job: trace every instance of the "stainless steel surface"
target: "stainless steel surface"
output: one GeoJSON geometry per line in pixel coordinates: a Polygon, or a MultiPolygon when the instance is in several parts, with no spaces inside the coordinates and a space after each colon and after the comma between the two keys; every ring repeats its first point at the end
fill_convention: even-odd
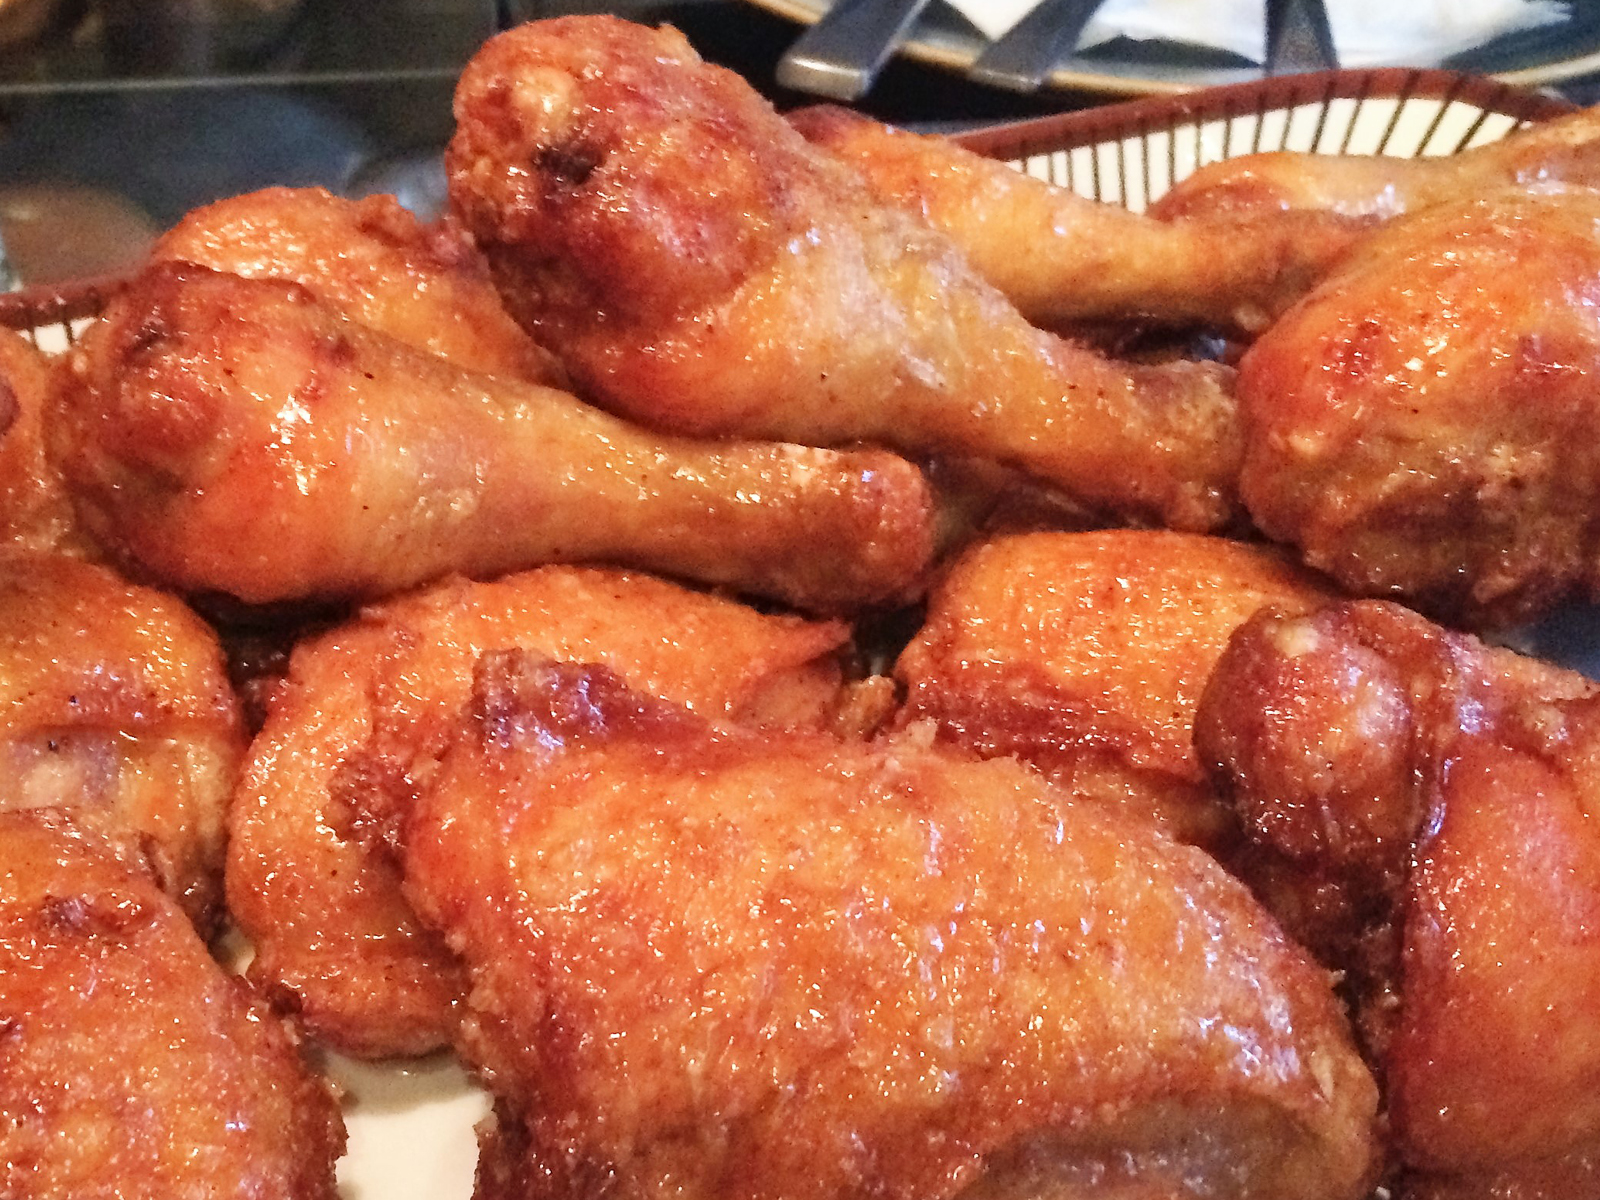
{"type": "Polygon", "coordinates": [[[1266,38],[1264,68],[1267,75],[1274,75],[1336,68],[1339,64],[1324,0],[1266,0],[1266,38]]]}
{"type": "Polygon", "coordinates": [[[782,86],[844,102],[856,101],[868,91],[886,61],[904,39],[928,0],[839,0],[790,47],[778,64],[776,79],[782,86]]]}
{"type": "Polygon", "coordinates": [[[1056,64],[1075,49],[1085,27],[1105,0],[1044,0],[979,56],[966,74],[977,82],[1021,92],[1037,91],[1056,64]]]}

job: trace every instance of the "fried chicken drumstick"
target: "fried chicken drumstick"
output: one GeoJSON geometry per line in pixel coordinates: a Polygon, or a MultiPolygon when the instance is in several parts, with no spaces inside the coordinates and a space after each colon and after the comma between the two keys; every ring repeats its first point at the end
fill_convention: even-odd
{"type": "Polygon", "coordinates": [[[1197,720],[1197,747],[1230,792],[1257,846],[1250,881],[1293,932],[1352,980],[1366,1042],[1386,1084],[1389,1117],[1411,1200],[1592,1200],[1600,1191],[1600,912],[1600,841],[1593,803],[1600,784],[1600,691],[1583,677],[1446,631],[1398,605],[1372,601],[1339,605],[1305,617],[1259,614],[1234,637],[1206,690],[1197,720]]]}
{"type": "Polygon", "coordinates": [[[1493,625],[1529,619],[1566,598],[1600,592],[1600,449],[1593,432],[1600,412],[1600,244],[1600,194],[1581,190],[1534,195],[1513,192],[1434,206],[1381,229],[1252,347],[1241,362],[1239,388],[1247,439],[1240,491],[1256,524],[1359,595],[1402,595],[1455,623],[1493,625]]]}
{"type": "Polygon", "coordinates": [[[904,212],[875,201],[852,170],[807,143],[736,75],[701,62],[679,34],[596,16],[524,24],[488,42],[465,69],[456,94],[457,131],[447,153],[452,205],[485,253],[511,313],[538,339],[556,348],[581,390],[601,404],[664,431],[770,437],[827,446],[866,439],[914,452],[970,455],[1014,465],[1090,504],[1138,519],[1194,529],[1214,528],[1230,516],[1238,447],[1228,371],[1214,364],[1121,365],[1036,330],[970,269],[950,241],[904,212]]]}
{"type": "Polygon", "coordinates": [[[743,721],[822,726],[831,718],[841,685],[836,653],[849,634],[843,624],[764,614],[648,576],[597,569],[550,567],[488,583],[455,581],[365,610],[356,621],[296,647],[286,681],[251,751],[233,806],[227,882],[231,913],[257,949],[249,975],[325,1043],[359,1056],[413,1055],[449,1043],[464,985],[461,970],[431,930],[419,925],[402,895],[389,839],[443,748],[441,740],[470,693],[473,666],[484,651],[519,646],[558,659],[603,662],[641,689],[716,715],[743,721]]]}
{"type": "Polygon", "coordinates": [[[63,415],[67,471],[87,525],[106,544],[144,571],[184,590],[216,590],[252,603],[308,598],[381,596],[449,573],[492,574],[551,561],[618,560],[823,609],[893,601],[916,589],[931,550],[929,492],[917,468],[884,451],[838,452],[771,443],[710,443],[650,436],[561,392],[510,379],[470,373],[346,319],[294,282],[244,279],[190,264],[154,265],[118,298],[82,345],[79,385],[63,415]]]}
{"type": "Polygon", "coordinates": [[[1267,920],[1245,890],[1198,852],[1072,801],[1014,762],[963,762],[911,744],[852,744],[814,734],[722,730],[681,708],[632,693],[601,667],[552,664],[515,651],[482,660],[474,708],[408,825],[405,885],[419,909],[465,957],[473,983],[460,1045],[486,1072],[514,1129],[491,1140],[492,1196],[504,1193],[519,1146],[527,1196],[883,1198],[1000,1197],[1362,1197],[1371,1178],[1375,1095],[1323,975],[1267,920]]]}
{"type": "Polygon", "coordinates": [[[330,1090],[308,1071],[284,1026],[214,962],[184,915],[139,866],[123,862],[109,845],[56,814],[0,811],[0,1194],[11,1200],[89,1198],[335,1200],[334,1161],[344,1150],[344,1128],[330,1090]]]}
{"type": "Polygon", "coordinates": [[[1227,218],[1164,222],[1088,199],[963,148],[946,139],[898,130],[846,109],[818,105],[787,114],[788,121],[808,139],[858,170],[877,200],[909,210],[949,236],[978,274],[998,289],[1034,324],[1052,328],[1073,320],[1143,318],[1175,323],[1200,322],[1254,332],[1300,296],[1363,231],[1347,222],[1330,222],[1315,215],[1266,222],[1227,218]]]}
{"type": "Polygon", "coordinates": [[[1520,128],[1502,140],[1451,155],[1402,158],[1388,156],[1334,155],[1285,151],[1235,157],[1203,167],[1179,183],[1149,209],[1160,218],[1223,219],[1294,212],[1320,212],[1368,224],[1438,204],[1512,188],[1537,190],[1560,182],[1587,187],[1600,184],[1600,107],[1520,128]]]}

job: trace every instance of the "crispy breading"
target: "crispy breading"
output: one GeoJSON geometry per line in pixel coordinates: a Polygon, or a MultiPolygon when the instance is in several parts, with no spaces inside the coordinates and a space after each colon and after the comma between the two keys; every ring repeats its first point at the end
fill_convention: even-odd
{"type": "Polygon", "coordinates": [[[1182,839],[1216,850],[1234,824],[1192,749],[1192,718],[1206,680],[1234,629],[1263,605],[1300,613],[1334,599],[1324,583],[1269,549],[1215,538],[1160,531],[1115,531],[1032,534],[999,539],[969,551],[949,569],[930,602],[926,622],[895,664],[895,675],[909,687],[899,723],[934,720],[940,739],[987,757],[1017,755],[1076,792],[1151,818],[1182,839]]]}
{"type": "Polygon", "coordinates": [[[1197,718],[1197,745],[1233,795],[1259,854],[1248,875],[1260,894],[1330,964],[1348,973],[1368,1047],[1384,1081],[1398,1158],[1409,1171],[1408,1195],[1436,1200],[1515,1196],[1521,1200],[1569,1200],[1596,1195],[1600,1108],[1592,1083],[1600,1072],[1600,848],[1593,803],[1600,776],[1600,689],[1583,677],[1440,628],[1396,604],[1346,603],[1298,619],[1263,613],[1240,628],[1216,669],[1197,718]]]}
{"type": "Polygon", "coordinates": [[[348,1053],[369,1056],[420,1053],[449,1042],[463,985],[460,970],[432,932],[418,925],[402,895],[386,838],[429,771],[470,690],[473,664],[486,651],[517,646],[565,660],[604,662],[639,687],[719,717],[782,725],[825,726],[841,694],[837,652],[849,635],[844,625],[768,615],[643,575],[593,569],[548,568],[489,583],[448,582],[419,595],[368,608],[353,622],[299,646],[265,727],[255,741],[233,806],[228,885],[231,912],[257,949],[249,974],[319,1038],[348,1053]]]}
{"type": "Polygon", "coordinates": [[[107,569],[60,555],[11,550],[0,552],[0,811],[39,809],[68,810],[79,824],[108,838],[146,865],[201,929],[209,932],[219,914],[227,805],[246,740],[215,632],[175,597],[125,582],[107,569]]]}
{"type": "Polygon", "coordinates": [[[109,846],[53,813],[0,812],[0,1194],[11,1200],[207,1200],[218,1197],[335,1200],[334,1161],[343,1150],[345,1130],[329,1089],[308,1071],[287,1031],[237,981],[224,975],[184,916],[139,867],[120,862],[109,846]]]}
{"type": "Polygon", "coordinates": [[[515,1180],[518,1140],[528,1196],[916,1197],[1049,1195],[1363,1197],[1374,1168],[1374,1092],[1324,975],[1282,936],[1246,892],[1200,852],[1067,798],[1015,762],[964,762],[915,745],[846,743],[816,734],[719,729],[688,710],[630,692],[604,668],[554,664],[514,651],[482,660],[473,712],[408,822],[405,863],[407,894],[463,956],[473,981],[459,1044],[521,1124],[488,1158],[493,1180],[515,1180]]]}
{"type": "Polygon", "coordinates": [[[390,195],[347,200],[319,188],[275,187],[230,198],[194,210],[152,247],[151,261],[187,261],[250,278],[278,278],[300,283],[354,320],[414,347],[445,357],[465,369],[524,378],[531,382],[561,387],[563,375],[555,361],[529,338],[504,310],[482,259],[462,233],[448,222],[425,227],[390,195]]]}

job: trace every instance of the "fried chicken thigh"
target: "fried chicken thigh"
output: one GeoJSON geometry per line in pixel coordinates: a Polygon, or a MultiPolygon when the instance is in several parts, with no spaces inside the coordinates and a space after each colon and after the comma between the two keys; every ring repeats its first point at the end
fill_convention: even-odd
{"type": "Polygon", "coordinates": [[[480,256],[460,231],[448,225],[423,226],[391,196],[373,196],[360,200],[339,199],[322,189],[276,187],[227,199],[192,211],[152,248],[152,261],[188,261],[248,278],[279,278],[299,283],[348,317],[418,349],[444,357],[464,369],[560,386],[563,377],[553,358],[535,344],[505,312],[480,256]]]}
{"type": "Polygon", "coordinates": [[[1070,800],[1015,763],[959,761],[910,743],[863,745],[811,734],[739,732],[630,691],[601,667],[552,664],[516,652],[484,658],[470,716],[408,824],[405,884],[416,905],[466,959],[473,983],[461,1042],[517,1125],[491,1137],[486,1195],[560,1196],[809,1197],[1362,1197],[1372,1169],[1374,1092],[1327,984],[1237,884],[1197,852],[1070,800]]]}
{"type": "Polygon", "coordinates": [[[1407,1196],[1434,1200],[1589,1200],[1600,1195],[1600,928],[1600,837],[1594,829],[1593,799],[1600,780],[1600,690],[1582,677],[1442,629],[1395,604],[1365,601],[1298,618],[1261,613],[1237,633],[1207,688],[1197,723],[1197,744],[1232,793],[1260,854],[1251,874],[1261,896],[1330,964],[1350,974],[1368,1047],[1383,1078],[1407,1196]]]}
{"type": "Polygon", "coordinates": [[[1221,219],[1299,212],[1319,212],[1366,224],[1432,206],[1512,188],[1536,191],[1561,182],[1586,187],[1600,185],[1600,111],[1599,107],[1525,127],[1496,142],[1451,155],[1401,158],[1387,156],[1331,155],[1285,151],[1236,157],[1205,166],[1173,187],[1149,211],[1160,218],[1221,219]]]}
{"type": "Polygon", "coordinates": [[[806,142],[736,75],[701,62],[681,36],[603,16],[525,24],[486,43],[466,69],[456,92],[457,131],[447,153],[452,205],[485,252],[512,316],[558,352],[585,396],[654,427],[674,432],[772,437],[820,445],[879,441],[910,452],[971,455],[1019,467],[1086,502],[1128,517],[1197,529],[1216,527],[1230,516],[1238,448],[1229,371],[1214,364],[1121,365],[1036,330],[970,269],[949,240],[906,213],[874,201],[857,174],[806,142]]]}
{"type": "Polygon", "coordinates": [[[1258,341],[1240,364],[1240,395],[1247,436],[1241,491],[1256,524],[1360,595],[1402,595],[1458,624],[1499,624],[1530,618],[1575,593],[1600,594],[1600,444],[1593,435],[1600,408],[1600,193],[1576,192],[1534,195],[1511,193],[1430,208],[1384,228],[1258,341]]]}
{"type": "Polygon", "coordinates": [[[105,320],[86,337],[80,361],[81,384],[65,412],[66,470],[90,528],[140,569],[186,591],[219,591],[252,603],[311,598],[380,596],[450,573],[489,575],[552,561],[620,560],[826,610],[892,601],[918,589],[931,547],[929,491],[917,468],[888,453],[827,451],[773,443],[709,443],[649,436],[556,390],[465,371],[344,318],[293,282],[245,279],[187,264],[158,264],[118,297],[105,320]]]}
{"type": "Polygon", "coordinates": [[[931,599],[926,622],[894,666],[908,693],[899,722],[934,721],[940,739],[988,757],[1016,755],[1075,792],[1153,820],[1181,839],[1216,850],[1233,823],[1192,749],[1192,721],[1201,690],[1234,629],[1265,604],[1296,612],[1319,607],[1333,598],[1323,584],[1269,550],[1215,538],[1158,531],[1042,533],[1000,539],[972,550],[953,566],[931,599]]]}
{"type": "Polygon", "coordinates": [[[122,863],[108,846],[56,815],[0,811],[0,1194],[11,1200],[210,1200],[220,1199],[335,1200],[334,1161],[343,1151],[344,1132],[337,1105],[326,1087],[308,1072],[285,1028],[215,963],[185,917],[141,869],[122,863]]]}
{"type": "Polygon", "coordinates": [[[221,890],[225,810],[244,748],[243,731],[215,633],[175,598],[126,583],[106,569],[64,556],[13,550],[0,553],[0,812],[54,809],[70,812],[78,825],[106,838],[146,866],[203,931],[211,930],[221,890]]]}
{"type": "Polygon", "coordinates": [[[834,655],[848,636],[844,625],[768,615],[646,576],[593,569],[547,568],[492,583],[447,582],[422,594],[369,608],[356,621],[297,647],[286,683],[254,745],[235,800],[228,875],[230,910],[257,950],[249,975],[321,1039],[350,1054],[373,1056],[421,1053],[449,1042],[464,985],[459,968],[431,931],[419,926],[399,890],[398,872],[386,840],[442,749],[441,740],[469,695],[473,665],[484,651],[518,646],[561,659],[604,662],[638,687],[718,717],[765,723],[825,726],[840,696],[840,669],[834,655]]]}
{"type": "Polygon", "coordinates": [[[788,121],[806,138],[857,169],[877,200],[911,211],[950,237],[978,274],[1001,291],[1030,322],[1048,327],[1075,320],[1140,317],[1175,323],[1201,322],[1256,331],[1303,293],[1361,233],[1353,225],[1312,216],[1263,222],[1228,218],[1167,223],[1088,199],[963,148],[944,138],[899,131],[844,108],[817,106],[788,114],[788,121]]]}

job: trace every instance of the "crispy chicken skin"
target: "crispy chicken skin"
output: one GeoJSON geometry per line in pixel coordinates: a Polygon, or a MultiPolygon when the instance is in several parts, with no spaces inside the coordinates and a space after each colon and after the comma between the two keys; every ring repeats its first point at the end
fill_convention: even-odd
{"type": "Polygon", "coordinates": [[[965,762],[910,743],[849,743],[816,734],[720,729],[681,708],[630,692],[604,668],[546,663],[514,651],[482,660],[472,713],[411,816],[405,853],[407,893],[465,959],[473,981],[460,1043],[521,1127],[491,1138],[487,1195],[682,1197],[1169,1197],[1182,1196],[1361,1197],[1373,1163],[1374,1094],[1327,984],[1239,886],[1198,852],[1069,800],[1018,764],[965,762]]]}
{"type": "Polygon", "coordinates": [[[816,106],[789,113],[786,118],[802,135],[857,170],[877,200],[911,211],[950,237],[978,274],[1003,293],[1030,322],[1048,327],[1076,320],[1139,317],[1174,323],[1201,322],[1256,331],[1300,296],[1361,233],[1351,222],[1330,222],[1316,215],[1266,221],[1227,218],[1169,223],[1093,201],[965,149],[944,138],[898,130],[841,107],[816,106]]]}
{"type": "Polygon", "coordinates": [[[1600,845],[1592,812],[1600,755],[1600,691],[1582,677],[1442,629],[1396,604],[1349,603],[1296,619],[1263,612],[1241,629],[1218,664],[1197,718],[1197,746],[1231,792],[1260,852],[1252,880],[1269,903],[1328,963],[1350,974],[1367,1043],[1387,1088],[1389,1116],[1410,1196],[1432,1200],[1589,1200],[1600,1195],[1600,1104],[1593,1085],[1600,1072],[1600,845]]]}
{"type": "Polygon", "coordinates": [[[110,848],[54,814],[3,812],[0,816],[0,1194],[11,1200],[211,1200],[218,1197],[282,1200],[335,1200],[334,1161],[343,1150],[344,1132],[337,1106],[325,1085],[309,1073],[284,1027],[219,968],[183,915],[141,870],[119,861],[110,848]]]}
{"type": "Polygon", "coordinates": [[[647,435],[554,389],[464,371],[344,318],[293,282],[245,279],[187,264],[159,264],[118,298],[80,352],[81,383],[66,411],[67,471],[89,526],[143,570],[183,590],[216,590],[252,603],[314,598],[381,596],[452,573],[490,575],[552,561],[618,560],[827,610],[895,600],[919,588],[931,545],[929,490],[916,467],[888,453],[826,451],[774,443],[708,443],[647,435]]]}
{"type": "Polygon", "coordinates": [[[558,353],[586,396],[652,426],[675,432],[772,437],[827,446],[866,439],[913,451],[972,455],[1023,468],[1083,501],[1131,517],[1203,530],[1230,516],[1238,449],[1229,371],[1214,364],[1178,363],[1151,368],[1118,364],[1036,330],[969,268],[949,240],[900,210],[874,201],[855,172],[809,145],[736,75],[701,62],[680,35],[599,16],[524,24],[487,42],[465,70],[456,93],[457,130],[447,153],[452,205],[484,251],[513,316],[558,353]]]}
{"type": "Polygon", "coordinates": [[[210,931],[221,896],[226,807],[245,745],[240,719],[215,633],[176,598],[126,583],[104,568],[59,555],[13,550],[0,552],[0,812],[54,809],[69,811],[80,826],[105,837],[145,865],[203,931],[210,931]]]}
{"type": "Polygon", "coordinates": [[[70,498],[59,471],[48,450],[45,438],[62,385],[61,370],[20,334],[0,328],[0,546],[36,550],[53,550],[87,556],[93,553],[93,546],[77,527],[70,498]]]}
{"type": "Polygon", "coordinates": [[[375,1056],[423,1053],[449,1042],[463,985],[460,970],[430,930],[419,927],[399,890],[398,870],[385,840],[442,749],[441,740],[469,695],[473,665],[484,651],[519,646],[559,659],[604,662],[636,686],[720,718],[823,727],[840,697],[839,650],[849,633],[841,623],[769,615],[646,576],[607,570],[551,567],[490,583],[446,582],[424,593],[369,608],[355,621],[296,648],[287,681],[255,743],[234,802],[228,876],[230,911],[258,950],[249,974],[320,1039],[350,1054],[375,1056]]]}
{"type": "Polygon", "coordinates": [[[908,691],[899,722],[935,721],[939,738],[987,757],[1016,755],[1074,791],[1156,821],[1178,838],[1217,850],[1233,822],[1192,749],[1192,721],[1202,688],[1234,629],[1265,604],[1296,612],[1319,607],[1333,598],[1323,584],[1270,550],[1210,537],[1159,531],[1116,530],[1078,533],[1039,533],[999,539],[969,551],[950,569],[930,601],[926,622],[894,666],[908,691]]]}
{"type": "Polygon", "coordinates": [[[1600,404],[1600,236],[1600,195],[1587,192],[1535,195],[1507,193],[1481,200],[1436,206],[1384,228],[1256,343],[1241,362],[1240,389],[1247,445],[1240,489],[1256,524],[1359,595],[1401,595],[1455,623],[1494,625],[1530,618],[1575,593],[1600,593],[1600,540],[1593,514],[1600,501],[1600,444],[1593,435],[1600,404]]]}
{"type": "Polygon", "coordinates": [[[563,377],[553,358],[536,345],[505,312],[480,256],[460,231],[449,224],[424,226],[390,195],[346,200],[319,188],[277,187],[226,199],[192,211],[152,248],[152,261],[188,261],[249,278],[277,278],[296,281],[352,319],[418,349],[439,355],[468,370],[521,378],[560,387],[563,377]]]}
{"type": "Polygon", "coordinates": [[[1160,218],[1213,219],[1301,212],[1320,212],[1360,222],[1372,222],[1437,204],[1512,188],[1539,189],[1561,182],[1590,187],[1600,183],[1600,109],[1590,109],[1520,129],[1502,140],[1452,155],[1408,158],[1280,152],[1237,157],[1205,166],[1178,184],[1150,208],[1160,218]]]}

